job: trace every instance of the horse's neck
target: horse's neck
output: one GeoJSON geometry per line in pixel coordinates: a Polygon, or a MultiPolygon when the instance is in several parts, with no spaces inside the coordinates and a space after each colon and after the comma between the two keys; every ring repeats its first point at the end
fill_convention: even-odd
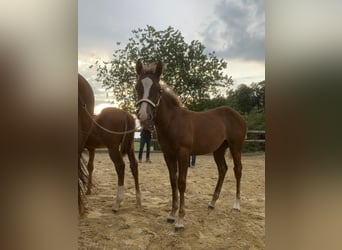
{"type": "Polygon", "coordinates": [[[177,109],[178,107],[171,104],[162,98],[158,107],[157,110],[155,122],[156,127],[162,128],[167,126],[170,122],[174,113],[177,109]]]}

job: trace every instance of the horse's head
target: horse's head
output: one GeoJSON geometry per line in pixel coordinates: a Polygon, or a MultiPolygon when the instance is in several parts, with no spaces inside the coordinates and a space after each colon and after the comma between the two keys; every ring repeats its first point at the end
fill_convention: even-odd
{"type": "Polygon", "coordinates": [[[162,92],[160,82],[159,84],[161,73],[162,75],[163,65],[160,60],[154,67],[144,67],[139,59],[136,64],[137,79],[137,83],[135,87],[137,94],[138,98],[137,107],[138,108],[137,113],[138,119],[143,123],[148,120],[153,120],[155,113],[157,107],[158,107],[162,92]]]}

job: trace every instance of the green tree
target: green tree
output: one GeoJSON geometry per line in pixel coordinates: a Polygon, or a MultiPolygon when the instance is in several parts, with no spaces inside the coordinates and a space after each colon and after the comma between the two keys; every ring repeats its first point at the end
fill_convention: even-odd
{"type": "Polygon", "coordinates": [[[232,93],[231,97],[234,99],[235,99],[235,105],[237,105],[236,109],[244,114],[248,114],[255,105],[255,98],[253,89],[244,84],[240,84],[236,90],[232,93]]]}
{"type": "Polygon", "coordinates": [[[194,103],[188,106],[189,109],[193,111],[203,111],[221,106],[228,105],[228,101],[227,98],[223,97],[220,97],[222,96],[214,98],[201,100],[200,102],[194,103]]]}
{"type": "Polygon", "coordinates": [[[265,81],[261,81],[263,82],[255,83],[251,83],[249,87],[245,84],[240,84],[236,90],[230,90],[228,94],[229,104],[234,108],[241,112],[241,113],[246,114],[250,113],[253,108],[255,107],[258,109],[264,109],[265,105],[265,81]]]}
{"type": "Polygon", "coordinates": [[[254,92],[255,104],[258,108],[259,109],[264,109],[265,105],[265,79],[264,81],[257,83],[253,83],[251,84],[251,88],[252,88],[254,92]]]}
{"type": "MultiPolygon", "coordinates": [[[[194,105],[202,100],[220,96],[222,92],[227,92],[234,81],[222,71],[228,66],[225,61],[216,57],[215,52],[205,53],[205,47],[199,41],[195,40],[187,44],[179,31],[169,26],[166,30],[158,31],[150,25],[143,29],[132,30],[133,37],[129,38],[128,42],[124,48],[119,48],[113,52],[113,59],[109,62],[96,62],[97,76],[97,80],[102,82],[107,91],[113,91],[115,99],[119,102],[120,107],[130,111],[134,111],[135,94],[134,87],[136,79],[135,66],[136,61],[140,59],[145,63],[151,63],[161,60],[164,64],[163,80],[177,93],[185,105],[194,105]]],[[[116,46],[120,46],[119,42],[116,46]]]]}

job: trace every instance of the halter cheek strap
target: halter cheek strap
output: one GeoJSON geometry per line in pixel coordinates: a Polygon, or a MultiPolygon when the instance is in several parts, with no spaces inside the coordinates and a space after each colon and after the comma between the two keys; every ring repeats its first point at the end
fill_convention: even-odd
{"type": "Polygon", "coordinates": [[[152,105],[153,108],[157,108],[159,106],[161,97],[162,96],[162,92],[161,91],[157,102],[158,103],[155,103],[149,99],[145,98],[147,99],[144,98],[137,101],[136,106],[137,106],[142,103],[145,102],[150,103],[148,104],[152,105]]]}
{"type": "Polygon", "coordinates": [[[158,106],[159,102],[160,99],[159,99],[157,104],[156,104],[150,100],[148,99],[140,99],[136,104],[136,106],[140,104],[141,103],[146,102],[153,106],[153,108],[156,108],[158,106]]]}

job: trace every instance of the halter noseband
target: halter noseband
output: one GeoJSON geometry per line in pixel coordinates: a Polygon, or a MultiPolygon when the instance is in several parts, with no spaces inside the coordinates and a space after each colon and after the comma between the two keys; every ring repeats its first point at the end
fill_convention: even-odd
{"type": "Polygon", "coordinates": [[[159,90],[159,95],[157,103],[155,103],[149,99],[147,98],[143,98],[137,101],[136,106],[137,106],[142,103],[145,102],[149,104],[155,109],[159,106],[161,97],[162,97],[162,93],[163,93],[162,89],[159,90]]]}
{"type": "Polygon", "coordinates": [[[136,106],[137,106],[142,103],[145,102],[149,104],[153,107],[152,119],[154,118],[156,114],[156,110],[160,103],[160,102],[162,95],[162,90],[160,90],[160,92],[157,103],[155,103],[149,99],[148,98],[144,98],[137,101],[136,106]]]}
{"type": "Polygon", "coordinates": [[[154,108],[158,107],[160,100],[160,96],[156,105],[153,101],[152,101],[149,99],[139,99],[141,100],[137,101],[136,106],[137,106],[141,103],[146,102],[150,104],[154,108]]]}

